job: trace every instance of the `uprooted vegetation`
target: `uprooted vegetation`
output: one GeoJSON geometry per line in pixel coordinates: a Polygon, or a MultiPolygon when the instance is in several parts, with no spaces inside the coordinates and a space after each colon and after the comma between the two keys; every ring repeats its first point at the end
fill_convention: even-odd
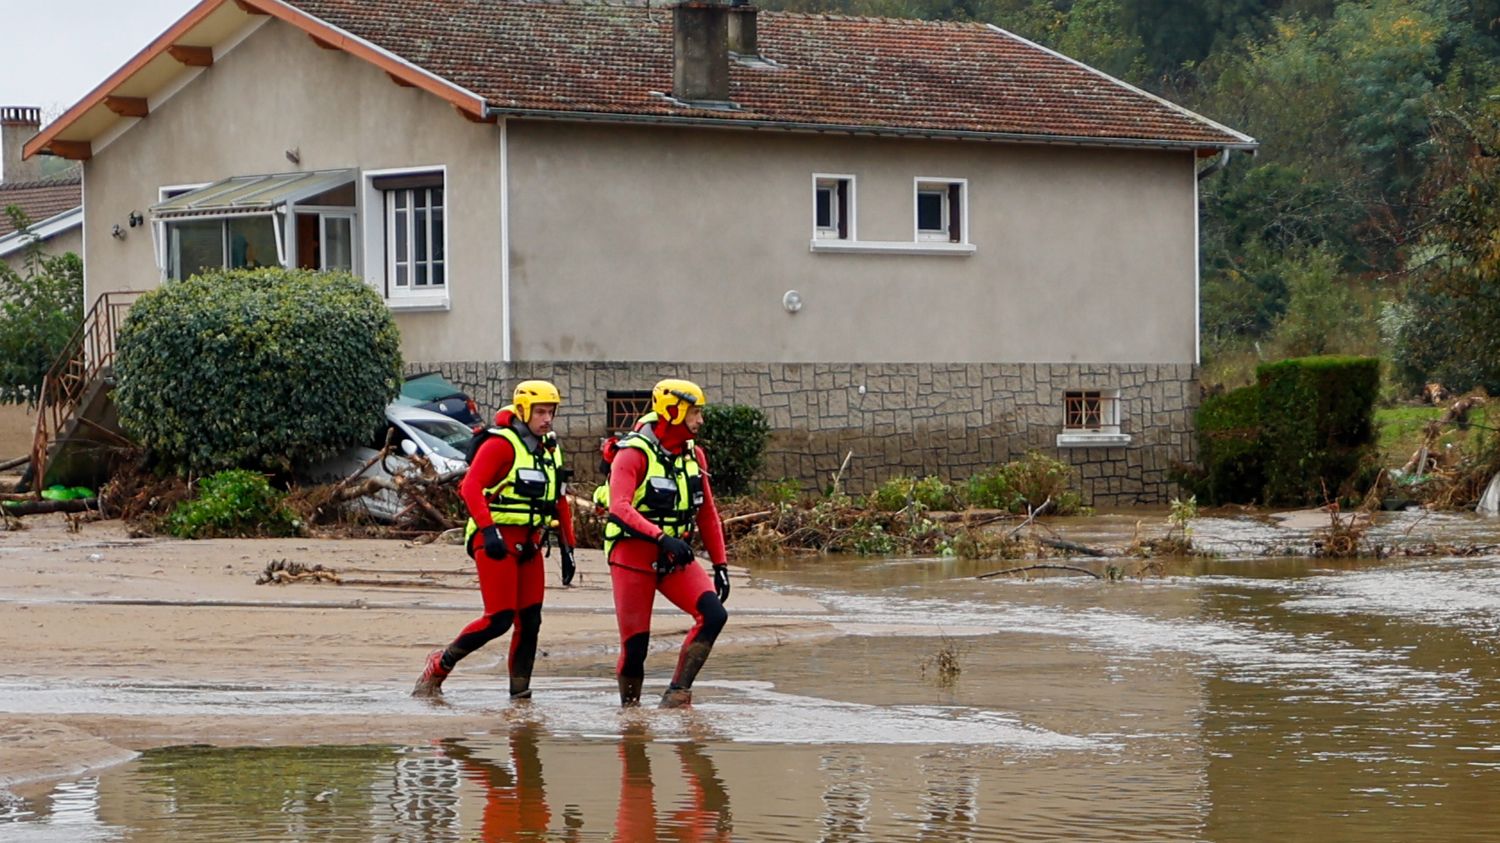
{"type": "Polygon", "coordinates": [[[369,477],[365,472],[372,463],[391,458],[389,445],[357,472],[335,483],[278,487],[273,476],[246,470],[223,471],[197,478],[153,471],[139,459],[117,473],[100,493],[102,514],[124,520],[135,536],[164,534],[185,538],[238,537],[321,534],[407,538],[439,533],[461,527],[468,517],[457,489],[463,473],[440,474],[420,455],[407,457],[407,468],[369,477]],[[396,495],[401,504],[393,523],[377,525],[358,504],[360,498],[383,493],[396,495]]]}

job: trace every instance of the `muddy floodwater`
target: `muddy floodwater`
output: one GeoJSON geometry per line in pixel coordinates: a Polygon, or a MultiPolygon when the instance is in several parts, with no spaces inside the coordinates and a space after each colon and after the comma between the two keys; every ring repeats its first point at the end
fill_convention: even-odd
{"type": "MultiPolygon", "coordinates": [[[[493,710],[494,727],[420,745],[164,748],[85,778],[68,780],[0,800],[0,840],[273,840],[1222,841],[1475,841],[1500,839],[1500,556],[1353,561],[1235,558],[1234,547],[1274,536],[1274,529],[1243,520],[1202,519],[1195,537],[1226,550],[1221,558],[1169,560],[1165,576],[1111,583],[1075,576],[974,580],[997,564],[941,560],[812,560],[751,565],[758,581],[817,598],[841,636],[715,654],[691,711],[617,710],[609,660],[544,663],[534,703],[509,707],[499,679],[467,683],[449,694],[452,711],[493,710]]],[[[207,711],[284,718],[303,712],[413,711],[405,686],[50,686],[0,686],[0,701],[9,712],[207,711]]],[[[1402,515],[1385,517],[1376,532],[1393,540],[1500,541],[1495,522],[1402,515]]],[[[1076,540],[1112,540],[1133,529],[1132,516],[1101,516],[1068,534],[1076,540]]],[[[671,657],[657,654],[647,686],[660,688],[671,657]]]]}

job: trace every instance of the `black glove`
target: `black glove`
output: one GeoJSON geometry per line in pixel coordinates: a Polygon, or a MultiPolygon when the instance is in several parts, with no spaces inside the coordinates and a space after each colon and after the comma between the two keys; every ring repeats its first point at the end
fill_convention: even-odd
{"type": "Polygon", "coordinates": [[[485,554],[492,560],[497,561],[504,559],[508,554],[508,549],[497,524],[482,528],[480,533],[482,540],[485,554]]]}
{"type": "Polygon", "coordinates": [[[716,563],[713,567],[713,575],[715,592],[721,604],[726,603],[731,591],[728,571],[726,565],[716,563]]]}
{"type": "Polygon", "coordinates": [[[561,581],[564,586],[570,586],[574,578],[576,571],[572,548],[565,543],[560,541],[559,546],[561,565],[561,581]]]}
{"type": "Polygon", "coordinates": [[[674,569],[682,567],[692,562],[694,558],[694,554],[690,545],[681,539],[663,534],[658,543],[669,566],[674,569]]]}

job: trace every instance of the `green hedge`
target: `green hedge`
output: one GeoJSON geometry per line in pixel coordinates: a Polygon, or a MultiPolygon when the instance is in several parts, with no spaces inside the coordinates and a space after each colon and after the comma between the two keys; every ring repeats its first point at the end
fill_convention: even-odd
{"type": "Polygon", "coordinates": [[[1263,457],[1261,452],[1260,393],[1258,386],[1252,385],[1204,399],[1196,414],[1196,426],[1199,444],[1198,460],[1200,471],[1194,482],[1193,493],[1207,504],[1261,501],[1264,491],[1263,457]]]}
{"type": "Polygon", "coordinates": [[[389,310],[375,291],[350,274],[277,269],[211,271],[184,281],[170,282],[138,299],[118,337],[115,398],[123,427],[164,466],[197,474],[237,467],[283,471],[317,460],[365,439],[384,422],[384,407],[397,393],[401,375],[400,337],[389,310]]]}
{"type": "Polygon", "coordinates": [[[1324,356],[1292,359],[1261,365],[1256,372],[1260,394],[1261,436],[1265,477],[1265,501],[1289,504],[1320,503],[1340,492],[1342,486],[1359,472],[1361,465],[1374,450],[1373,406],[1379,391],[1379,361],[1373,358],[1324,356]]]}

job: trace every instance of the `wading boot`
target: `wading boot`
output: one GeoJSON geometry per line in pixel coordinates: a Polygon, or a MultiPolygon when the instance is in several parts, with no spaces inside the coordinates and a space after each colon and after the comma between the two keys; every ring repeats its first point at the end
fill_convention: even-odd
{"type": "Polygon", "coordinates": [[[643,677],[633,677],[619,676],[618,681],[621,703],[622,707],[638,707],[642,689],[643,677]]]}
{"type": "Polygon", "coordinates": [[[692,693],[690,689],[669,687],[663,694],[658,708],[667,709],[690,707],[692,702],[692,693]]]}
{"type": "Polygon", "coordinates": [[[530,675],[523,676],[513,675],[510,678],[510,699],[513,701],[526,700],[530,700],[532,696],[530,685],[530,675]]]}
{"type": "Polygon", "coordinates": [[[442,696],[441,685],[451,671],[442,665],[442,657],[444,650],[440,648],[431,652],[428,656],[424,670],[412,691],[411,696],[421,698],[433,698],[442,696]]]}

